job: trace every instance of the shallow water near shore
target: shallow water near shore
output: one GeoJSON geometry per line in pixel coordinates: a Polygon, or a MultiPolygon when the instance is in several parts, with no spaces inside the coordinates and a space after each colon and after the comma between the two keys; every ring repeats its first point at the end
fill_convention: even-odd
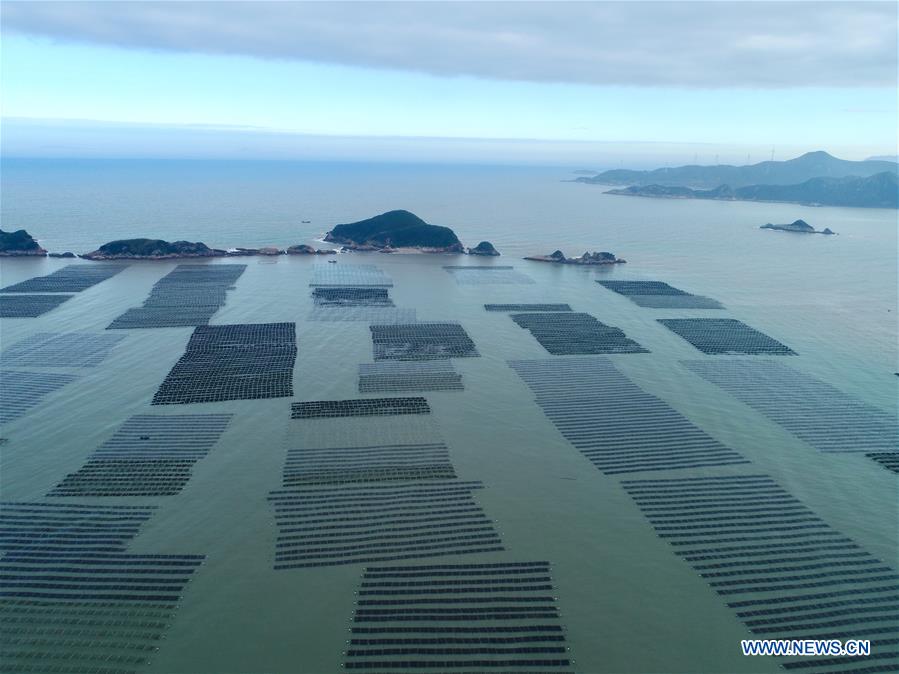
{"type": "MultiPolygon", "coordinates": [[[[778,663],[740,656],[739,642],[748,632],[723,601],[655,532],[620,484],[622,479],[680,477],[681,470],[606,476],[560,436],[506,360],[555,358],[505,314],[484,311],[484,303],[564,302],[622,330],[650,353],[609,356],[623,373],[752,464],[689,470],[689,475],[768,474],[828,523],[895,568],[899,543],[898,477],[861,454],[823,454],[681,365],[682,360],[710,359],[655,320],[710,315],[738,319],[786,344],[800,355],[777,359],[896,417],[897,212],[790,205],[643,199],[603,195],[601,187],[572,183],[565,169],[213,162],[35,162],[3,161],[3,230],[25,228],[51,250],[86,252],[111,239],[135,236],[199,240],[216,247],[309,244],[330,227],[401,207],[454,230],[467,246],[488,239],[504,254],[499,258],[355,253],[336,256],[337,264],[375,264],[394,280],[390,295],[398,308],[415,308],[419,321],[460,321],[481,355],[453,360],[466,390],[425,393],[459,479],[484,481],[475,498],[496,525],[506,551],[434,558],[420,563],[549,560],[575,669],[584,672],[776,672],[778,663]],[[721,301],[724,311],[642,308],[594,283],[598,279],[653,279],[721,301]],[[458,285],[443,264],[507,264],[536,281],[531,285],[458,285]],[[607,249],[629,263],[593,269],[520,260],[559,248],[569,255],[607,249]],[[801,219],[839,234],[831,237],[760,231],[759,225],[801,219]]],[[[128,549],[140,553],[206,554],[206,562],[184,592],[180,609],[146,672],[339,672],[362,565],[273,571],[276,531],[267,493],[280,487],[290,428],[290,401],[358,398],[358,364],[373,362],[367,322],[309,322],[312,269],[326,260],[302,256],[210,260],[248,265],[211,324],[296,322],[298,345],[293,397],[153,407],[148,402],[187,344],[192,328],[134,329],[97,368],[47,370],[81,377],[2,429],[0,489],[4,501],[39,501],[131,415],[231,412],[235,419],[214,449],[194,466],[191,480],[177,497],[82,499],[159,508],[128,549]]],[[[39,318],[2,320],[2,349],[38,332],[101,331],[120,313],[139,304],[176,262],[138,262],[39,318]]],[[[3,259],[0,268],[2,286],[64,267],[69,260],[3,259]]]]}

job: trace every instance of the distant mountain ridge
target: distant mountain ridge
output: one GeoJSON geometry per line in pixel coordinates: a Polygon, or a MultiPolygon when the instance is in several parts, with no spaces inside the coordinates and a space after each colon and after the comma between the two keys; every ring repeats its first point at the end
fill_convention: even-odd
{"type": "Polygon", "coordinates": [[[591,177],[579,177],[575,181],[592,184],[685,187],[696,189],[711,189],[725,185],[735,188],[753,185],[763,186],[796,185],[815,178],[826,178],[867,177],[886,172],[898,173],[899,167],[895,162],[879,160],[852,161],[839,159],[823,151],[815,151],[787,161],[769,161],[743,166],[722,165],[710,166],[691,165],[651,170],[636,170],[618,169],[606,171],[591,177]]]}
{"type": "Polygon", "coordinates": [[[751,185],[734,188],[728,185],[721,185],[711,190],[698,190],[683,186],[647,185],[632,185],[626,188],[610,190],[607,194],[664,198],[680,198],[780,202],[827,206],[885,208],[899,208],[899,179],[896,172],[882,172],[868,177],[816,177],[794,185],[751,185]]]}

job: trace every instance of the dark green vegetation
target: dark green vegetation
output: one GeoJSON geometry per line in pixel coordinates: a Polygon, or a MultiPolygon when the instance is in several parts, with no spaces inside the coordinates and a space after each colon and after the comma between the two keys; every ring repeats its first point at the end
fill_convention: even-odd
{"type": "Polygon", "coordinates": [[[682,186],[646,185],[634,185],[621,189],[609,190],[609,194],[666,198],[681,198],[780,202],[810,205],[879,208],[899,208],[899,183],[896,172],[883,172],[867,177],[816,177],[799,184],[789,185],[766,184],[762,185],[752,185],[734,188],[728,185],[722,185],[710,190],[698,190],[682,186]]]}
{"type": "Polygon", "coordinates": [[[288,247],[285,252],[289,255],[301,255],[310,254],[319,255],[336,254],[337,251],[332,249],[316,249],[311,246],[303,244],[288,247]]]}
{"type": "Polygon", "coordinates": [[[18,256],[22,255],[45,256],[48,252],[40,247],[36,240],[24,230],[18,230],[14,232],[5,232],[0,229],[0,256],[18,256]]]}
{"type": "Polygon", "coordinates": [[[499,256],[500,254],[490,242],[486,241],[482,241],[475,248],[468,248],[467,253],[470,255],[495,256],[499,256]]]}
{"type": "Polygon", "coordinates": [[[764,201],[791,202],[816,205],[853,207],[888,208],[899,208],[899,181],[895,172],[882,172],[869,177],[815,178],[798,185],[760,185],[736,189],[738,199],[764,201]]]}
{"type": "Polygon", "coordinates": [[[828,228],[826,228],[820,232],[816,230],[810,225],[801,219],[789,224],[776,224],[768,223],[760,227],[762,229],[766,229],[800,233],[808,233],[812,234],[819,233],[827,235],[831,235],[835,233],[828,228]]]}
{"type": "Polygon", "coordinates": [[[462,245],[454,232],[446,227],[428,224],[416,215],[404,210],[395,210],[364,220],[353,223],[336,225],[325,237],[325,241],[342,244],[352,248],[373,250],[405,247],[429,249],[441,252],[464,252],[462,245]]]}
{"type": "Polygon", "coordinates": [[[110,242],[103,245],[95,251],[82,256],[87,259],[104,259],[139,258],[154,259],[170,257],[207,257],[224,256],[226,252],[212,249],[201,242],[192,242],[184,241],[168,242],[163,240],[142,238],[119,240],[110,242]]]}
{"type": "Polygon", "coordinates": [[[809,152],[795,159],[784,161],[769,161],[743,166],[722,165],[708,166],[692,165],[643,171],[622,169],[606,171],[595,176],[576,178],[578,182],[608,185],[671,186],[687,186],[696,189],[710,189],[725,185],[735,188],[754,185],[794,185],[816,178],[868,177],[885,172],[895,175],[899,167],[894,161],[849,161],[836,158],[824,151],[809,152]]]}

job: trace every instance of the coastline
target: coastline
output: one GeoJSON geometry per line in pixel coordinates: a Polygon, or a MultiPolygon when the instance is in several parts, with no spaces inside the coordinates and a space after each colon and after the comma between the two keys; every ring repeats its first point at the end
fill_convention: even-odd
{"type": "MultiPolygon", "coordinates": [[[[254,257],[301,256],[306,255],[332,255],[356,253],[370,253],[400,255],[424,254],[429,255],[467,255],[462,251],[454,251],[421,247],[404,247],[381,249],[366,247],[356,248],[342,244],[340,247],[324,249],[296,250],[292,251],[288,248],[248,248],[210,249],[210,253],[172,253],[157,255],[137,255],[128,253],[106,254],[86,253],[82,254],[18,251],[0,251],[0,258],[35,258],[80,259],[97,262],[122,260],[145,261],[166,261],[184,259],[196,259],[254,257]]],[[[315,243],[331,243],[314,238],[315,243]]]]}

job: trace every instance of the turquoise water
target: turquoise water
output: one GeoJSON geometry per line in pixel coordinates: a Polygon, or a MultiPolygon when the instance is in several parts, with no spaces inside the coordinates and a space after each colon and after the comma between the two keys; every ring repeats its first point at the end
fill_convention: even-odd
{"type": "MultiPolygon", "coordinates": [[[[498,260],[535,279],[535,285],[458,286],[441,265],[473,262],[465,257],[367,254],[339,255],[339,264],[376,264],[393,278],[395,305],[417,309],[419,319],[460,321],[482,356],[454,361],[467,390],[426,394],[459,478],[485,482],[476,498],[501,532],[506,552],[441,558],[436,561],[550,560],[572,656],[581,672],[775,672],[778,665],[738,654],[746,629],[719,597],[655,533],[615,476],[605,476],[558,434],[506,360],[553,357],[504,314],[484,312],[483,303],[566,302],[622,329],[651,353],[611,356],[617,366],[649,393],[659,396],[711,435],[753,461],[749,467],[696,470],[689,474],[768,473],[826,521],[895,567],[898,542],[897,477],[861,455],[821,453],[677,363],[705,357],[654,320],[707,313],[641,308],[593,283],[596,278],[655,279],[720,300],[728,309],[713,314],[737,318],[787,344],[800,354],[784,361],[892,414],[896,414],[897,212],[788,205],[652,200],[602,195],[602,188],[571,183],[567,169],[204,162],[3,162],[2,229],[26,228],[52,250],[84,252],[116,237],[147,236],[201,240],[215,246],[310,243],[332,226],[398,207],[454,229],[468,246],[488,238],[505,255],[498,260]],[[568,254],[609,249],[629,263],[599,270],[552,266],[518,259],[560,248],[568,254]],[[760,224],[798,219],[839,232],[834,238],[759,231],[760,224]]],[[[103,499],[110,503],[158,504],[160,508],[129,549],[137,553],[206,553],[208,561],[188,587],[173,626],[146,672],[338,672],[362,565],[273,572],[275,529],[266,494],[279,487],[291,425],[288,398],[150,408],[153,393],[182,352],[192,329],[123,330],[128,336],[99,367],[72,371],[82,378],[53,394],[23,418],[4,426],[0,486],[4,500],[39,500],[131,415],[145,413],[232,412],[236,418],[218,445],[194,467],[192,480],[177,497],[103,499]]],[[[355,398],[357,365],[373,360],[367,324],[308,322],[313,258],[238,259],[248,265],[213,324],[296,321],[299,351],[294,374],[295,400],[355,398]]],[[[103,330],[119,313],[142,302],[155,282],[176,264],[140,262],[37,319],[4,319],[0,336],[3,348],[39,331],[103,330]]],[[[67,260],[5,260],[0,265],[3,286],[64,266],[67,260]]],[[[676,470],[620,477],[677,477],[676,470]]]]}

